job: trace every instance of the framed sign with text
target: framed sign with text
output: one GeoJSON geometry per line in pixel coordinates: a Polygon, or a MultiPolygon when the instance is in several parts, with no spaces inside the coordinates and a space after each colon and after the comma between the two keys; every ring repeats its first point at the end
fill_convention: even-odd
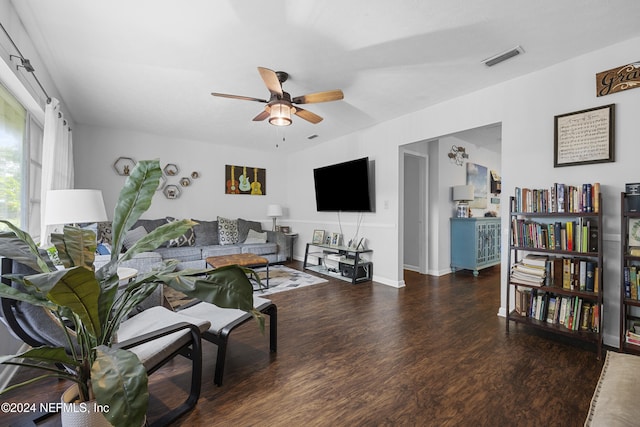
{"type": "Polygon", "coordinates": [[[606,162],[614,162],[614,128],[615,104],[584,110],[555,116],[554,129],[554,167],[570,166],[606,162]]]}

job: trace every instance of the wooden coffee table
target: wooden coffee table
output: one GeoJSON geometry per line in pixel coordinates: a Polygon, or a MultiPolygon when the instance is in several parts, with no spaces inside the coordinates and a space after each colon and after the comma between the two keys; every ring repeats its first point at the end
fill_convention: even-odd
{"type": "Polygon", "coordinates": [[[207,264],[214,268],[218,268],[230,265],[237,265],[245,267],[257,267],[266,266],[266,271],[265,288],[269,289],[269,262],[266,258],[250,253],[241,253],[243,254],[238,254],[207,257],[205,260],[207,264]]]}

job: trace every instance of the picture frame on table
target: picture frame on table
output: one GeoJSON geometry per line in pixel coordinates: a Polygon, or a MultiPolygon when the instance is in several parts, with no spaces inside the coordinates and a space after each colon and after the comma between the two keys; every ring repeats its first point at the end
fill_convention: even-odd
{"type": "Polygon", "coordinates": [[[640,247],[640,218],[628,218],[628,247],[640,247]]]}
{"type": "Polygon", "coordinates": [[[335,233],[331,233],[331,243],[329,243],[333,246],[340,246],[342,243],[342,234],[333,232],[335,233]]]}
{"type": "Polygon", "coordinates": [[[312,243],[315,244],[321,244],[325,242],[325,231],[323,230],[314,230],[313,234],[312,243]]]}

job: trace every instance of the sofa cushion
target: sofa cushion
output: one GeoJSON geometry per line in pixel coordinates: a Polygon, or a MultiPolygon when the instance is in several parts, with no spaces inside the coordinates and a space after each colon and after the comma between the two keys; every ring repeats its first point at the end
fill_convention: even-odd
{"type": "Polygon", "coordinates": [[[246,238],[244,241],[244,244],[251,244],[266,243],[267,241],[267,233],[265,232],[258,232],[252,229],[250,229],[246,238]]]}
{"type": "Polygon", "coordinates": [[[215,245],[219,244],[218,235],[218,221],[203,221],[195,219],[191,219],[198,223],[193,228],[195,235],[195,246],[204,246],[215,245]]]}
{"type": "Polygon", "coordinates": [[[231,245],[235,244],[239,242],[238,225],[238,221],[225,218],[221,217],[218,217],[218,229],[219,245],[231,245]]]}
{"type": "Polygon", "coordinates": [[[160,254],[164,260],[175,259],[181,261],[190,261],[197,260],[201,259],[201,248],[194,246],[183,246],[181,247],[165,247],[157,248],[156,252],[160,254]]]}
{"type": "Polygon", "coordinates": [[[123,244],[124,248],[128,250],[130,248],[138,241],[144,237],[148,234],[146,229],[142,225],[132,229],[127,232],[126,233],[123,239],[123,244]]]}
{"type": "Polygon", "coordinates": [[[237,221],[238,227],[238,242],[245,242],[248,235],[249,230],[253,230],[257,232],[262,232],[262,226],[260,222],[246,220],[239,217],[237,221]]]}
{"type": "Polygon", "coordinates": [[[256,255],[260,255],[275,254],[278,252],[278,247],[276,243],[262,243],[258,244],[245,244],[241,245],[241,253],[251,253],[256,255]]]}
{"type": "Polygon", "coordinates": [[[241,247],[238,245],[215,245],[202,248],[202,259],[206,259],[207,257],[214,256],[228,255],[239,254],[241,253],[241,247]]]}
{"type": "MultiPolygon", "coordinates": [[[[184,234],[174,239],[169,239],[167,246],[172,247],[194,246],[195,242],[195,234],[193,228],[187,230],[184,234]]],[[[166,219],[167,223],[174,222],[178,220],[172,217],[167,217],[166,219]]]]}

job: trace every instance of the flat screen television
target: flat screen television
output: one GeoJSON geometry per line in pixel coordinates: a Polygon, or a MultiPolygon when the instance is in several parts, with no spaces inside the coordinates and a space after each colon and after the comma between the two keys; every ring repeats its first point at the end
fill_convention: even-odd
{"type": "Polygon", "coordinates": [[[314,169],[314,179],[317,211],[322,212],[333,211],[356,212],[374,212],[374,162],[365,157],[359,159],[314,169]]]}

